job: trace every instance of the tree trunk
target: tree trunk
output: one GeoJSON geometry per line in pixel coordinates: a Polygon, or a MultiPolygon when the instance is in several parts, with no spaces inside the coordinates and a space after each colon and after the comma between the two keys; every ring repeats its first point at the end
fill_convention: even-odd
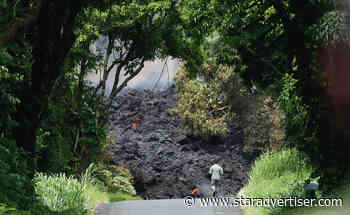
{"type": "Polygon", "coordinates": [[[17,145],[23,148],[28,154],[32,158],[29,165],[34,168],[36,140],[36,133],[47,110],[49,98],[53,86],[60,74],[60,70],[66,56],[75,41],[75,35],[73,34],[75,17],[82,7],[82,1],[74,1],[62,0],[60,1],[42,1],[37,21],[35,24],[33,41],[32,45],[33,49],[33,62],[31,73],[31,82],[24,91],[22,97],[20,98],[21,102],[17,108],[16,119],[19,124],[15,130],[17,145]]]}

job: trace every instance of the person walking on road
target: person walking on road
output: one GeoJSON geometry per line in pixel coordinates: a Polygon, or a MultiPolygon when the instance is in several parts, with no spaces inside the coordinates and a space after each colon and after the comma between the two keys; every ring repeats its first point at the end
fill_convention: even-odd
{"type": "Polygon", "coordinates": [[[213,190],[213,194],[217,193],[216,192],[216,187],[218,183],[218,182],[220,179],[221,175],[223,175],[223,168],[219,165],[215,163],[215,164],[211,166],[209,170],[209,174],[211,175],[211,185],[213,190]]]}

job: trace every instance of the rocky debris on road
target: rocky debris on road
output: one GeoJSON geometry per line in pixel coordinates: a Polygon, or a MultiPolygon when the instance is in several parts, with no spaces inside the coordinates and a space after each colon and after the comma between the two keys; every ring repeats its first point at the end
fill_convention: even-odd
{"type": "MultiPolygon", "coordinates": [[[[176,95],[174,87],[167,90],[160,92],[128,90],[116,99],[111,110],[109,125],[110,133],[116,137],[116,143],[111,145],[111,151],[114,155],[115,164],[125,166],[130,169],[134,177],[134,185],[139,195],[145,198],[155,199],[180,198],[189,195],[191,186],[194,185],[201,186],[210,184],[210,177],[208,173],[210,166],[220,160],[224,162],[224,174],[218,191],[220,195],[236,194],[247,181],[247,173],[253,158],[243,152],[243,138],[242,129],[238,126],[231,126],[229,134],[214,142],[207,142],[201,139],[199,135],[186,130],[176,118],[167,111],[176,105],[176,95]],[[135,121],[139,117],[137,125],[131,126],[135,121]]],[[[204,195],[209,194],[205,191],[204,195]]]]}

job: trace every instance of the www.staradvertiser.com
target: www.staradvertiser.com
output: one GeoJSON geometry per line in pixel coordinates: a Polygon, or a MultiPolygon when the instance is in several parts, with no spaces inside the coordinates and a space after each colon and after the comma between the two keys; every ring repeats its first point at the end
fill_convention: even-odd
{"type": "Polygon", "coordinates": [[[230,197],[205,198],[197,198],[197,199],[190,197],[185,197],[184,202],[185,206],[190,207],[195,205],[203,207],[235,207],[248,206],[267,207],[339,207],[343,206],[343,199],[339,198],[325,198],[315,199],[297,198],[295,197],[275,199],[273,198],[244,198],[240,197],[236,198],[230,197]]]}

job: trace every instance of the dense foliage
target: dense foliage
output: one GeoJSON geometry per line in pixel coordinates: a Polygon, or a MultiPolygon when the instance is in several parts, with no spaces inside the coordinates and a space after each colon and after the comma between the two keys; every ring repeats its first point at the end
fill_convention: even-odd
{"type": "MultiPolygon", "coordinates": [[[[2,111],[0,115],[1,165],[0,185],[4,192],[0,196],[0,202],[6,202],[9,207],[26,207],[34,200],[34,190],[31,181],[36,171],[55,173],[64,172],[69,175],[80,173],[92,162],[105,157],[103,143],[106,136],[106,126],[110,105],[113,99],[128,82],[140,72],[146,60],[171,56],[186,59],[188,71],[196,71],[202,64],[203,54],[201,42],[209,30],[209,19],[197,20],[208,15],[201,12],[209,8],[204,4],[197,5],[189,1],[174,1],[170,0],[154,1],[121,0],[107,1],[82,0],[74,1],[53,1],[49,0],[11,1],[3,0],[0,5],[0,93],[2,111]],[[86,74],[91,70],[102,71],[104,78],[97,88],[90,88],[85,81],[86,74]],[[115,83],[109,98],[104,100],[105,80],[112,69],[117,71],[115,83]],[[107,38],[108,43],[104,54],[98,53],[90,49],[98,38],[107,38]],[[122,70],[125,79],[122,83],[122,70]]],[[[107,187],[115,191],[124,188],[124,182],[132,188],[131,184],[108,170],[109,160],[102,169],[113,181],[105,181],[107,187]]]]}
{"type": "Polygon", "coordinates": [[[123,192],[132,195],[136,195],[136,193],[135,189],[132,184],[133,180],[133,177],[128,169],[122,167],[118,167],[114,165],[107,165],[105,166],[100,166],[97,170],[97,179],[101,181],[107,189],[108,191],[113,193],[118,192],[123,192]]]}
{"type": "MultiPolygon", "coordinates": [[[[256,86],[261,89],[275,101],[284,115],[283,122],[286,133],[285,139],[288,147],[296,147],[309,155],[314,165],[318,167],[318,172],[322,177],[323,185],[329,185],[343,175],[343,165],[349,161],[347,157],[338,152],[345,147],[346,140],[335,136],[345,136],[345,129],[336,131],[337,135],[332,135],[336,129],[330,124],[328,116],[330,108],[324,86],[319,58],[320,49],[330,47],[348,46],[348,31],[347,27],[348,21],[347,5],[345,1],[316,1],[307,0],[301,1],[271,1],[249,0],[247,1],[210,1],[208,8],[216,14],[211,23],[212,35],[203,44],[206,49],[206,57],[218,64],[240,67],[237,71],[248,87],[256,86]]],[[[192,104],[187,102],[181,102],[187,105],[192,104]]],[[[195,80],[190,82],[199,82],[195,80]]]]}
{"type": "Polygon", "coordinates": [[[254,87],[250,89],[244,85],[242,80],[237,74],[238,68],[221,65],[216,65],[212,62],[203,66],[203,70],[200,76],[192,77],[183,67],[178,71],[175,80],[177,91],[178,101],[177,106],[170,110],[170,113],[174,114],[183,121],[186,127],[195,131],[199,131],[202,138],[210,141],[215,139],[215,137],[226,135],[231,125],[243,127],[244,136],[244,148],[245,152],[276,150],[280,150],[285,144],[285,126],[283,123],[283,113],[277,102],[271,96],[267,96],[254,87]]]}
{"type": "MultiPolygon", "coordinates": [[[[225,134],[229,121],[237,120],[236,113],[246,110],[246,114],[258,112],[260,116],[247,121],[258,122],[271,119],[271,126],[257,124],[256,128],[273,135],[264,137],[245,131],[249,136],[248,142],[256,142],[264,148],[270,148],[285,139],[288,147],[296,147],[309,155],[326,185],[336,180],[344,172],[338,170],[347,166],[348,156],[339,153],[345,146],[346,138],[339,141],[331,135],[329,130],[334,130],[327,117],[328,104],[324,93],[317,56],[319,48],[346,44],[348,37],[346,26],[348,14],[339,7],[346,7],[339,1],[335,4],[329,0],[281,0],[226,0],[222,1],[208,0],[112,0],[108,1],[86,0],[41,0],[15,1],[1,0],[0,5],[0,102],[2,109],[0,116],[0,189],[0,207],[4,201],[9,207],[25,207],[35,201],[32,179],[37,171],[52,173],[64,172],[68,175],[80,173],[94,161],[105,158],[103,144],[106,140],[106,124],[111,103],[115,97],[142,69],[145,61],[171,56],[183,60],[185,67],[180,71],[177,83],[180,96],[179,105],[175,111],[191,128],[199,130],[206,137],[225,134]],[[257,109],[249,109],[242,100],[250,97],[244,96],[254,85],[266,94],[260,97],[252,104],[260,104],[257,109]],[[97,88],[90,88],[84,80],[89,71],[101,72],[103,77],[97,88]],[[117,74],[111,92],[106,99],[106,80],[113,69],[117,74]],[[90,49],[99,38],[105,38],[107,47],[103,54],[90,49]],[[284,116],[285,135],[281,125],[281,110],[284,116]],[[322,138],[321,134],[331,137],[322,138]]],[[[102,169],[114,179],[103,183],[111,189],[130,186],[111,171],[107,160],[102,169]]],[[[344,136],[346,132],[342,129],[339,134],[344,136]]]]}
{"type": "Polygon", "coordinates": [[[188,72],[182,67],[177,73],[176,82],[178,99],[178,104],[175,108],[171,110],[171,113],[175,114],[188,125],[189,128],[193,130],[198,130],[203,138],[210,139],[210,137],[225,135],[228,131],[228,126],[227,124],[229,120],[233,120],[233,118],[227,95],[223,89],[223,84],[231,83],[229,85],[233,87],[234,86],[231,82],[233,79],[234,74],[233,69],[226,67],[221,67],[213,68],[213,65],[208,65],[204,67],[203,75],[205,77],[196,78],[191,78],[188,72]],[[209,76],[214,78],[212,80],[208,80],[209,76]]]}
{"type": "MultiPolygon", "coordinates": [[[[248,1],[232,1],[214,2],[214,9],[218,15],[215,25],[225,49],[229,48],[237,50],[240,57],[240,63],[246,65],[246,69],[240,72],[241,77],[245,80],[246,84],[251,85],[255,84],[278,101],[281,109],[285,114],[284,123],[286,127],[286,138],[288,146],[295,146],[309,155],[312,159],[314,165],[319,167],[319,172],[323,185],[332,184],[337,181],[343,174],[343,164],[349,162],[345,155],[340,155],[339,151],[345,147],[345,140],[340,140],[336,138],[326,138],[334,129],[327,118],[329,108],[323,86],[320,80],[321,73],[318,58],[319,48],[338,45],[346,46],[348,30],[345,26],[348,22],[347,5],[345,1],[337,1],[337,5],[330,1],[270,1],[250,0],[248,1]]],[[[226,65],[237,64],[237,59],[230,60],[225,52],[218,52],[220,57],[226,65]]],[[[340,136],[344,135],[345,129],[336,133],[340,136]]]]}

